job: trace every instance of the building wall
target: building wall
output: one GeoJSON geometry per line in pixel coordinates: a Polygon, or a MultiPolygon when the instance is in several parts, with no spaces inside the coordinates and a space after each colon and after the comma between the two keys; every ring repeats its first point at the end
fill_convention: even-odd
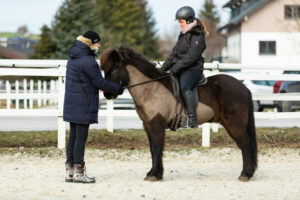
{"type": "Polygon", "coordinates": [[[242,54],[241,61],[242,64],[264,64],[262,63],[271,64],[280,64],[299,65],[300,49],[300,32],[296,33],[296,32],[292,33],[276,32],[243,32],[241,35],[241,50],[242,54]],[[276,41],[276,55],[259,55],[259,41],[276,41]]]}
{"type": "MultiPolygon", "coordinates": [[[[282,64],[299,65],[300,49],[300,20],[288,20],[284,19],[284,5],[300,5],[300,0],[272,0],[243,20],[240,26],[241,31],[240,36],[240,58],[238,62],[244,64],[282,64]],[[276,41],[276,55],[259,55],[259,41],[276,41]]],[[[227,55],[230,61],[233,58],[237,58],[235,43],[239,41],[236,34],[231,32],[230,30],[227,45],[227,55]]]]}
{"type": "Polygon", "coordinates": [[[300,21],[298,20],[286,20],[284,17],[284,5],[300,5],[300,0],[271,0],[270,2],[265,5],[261,8],[257,10],[249,16],[245,17],[242,23],[241,27],[241,31],[244,32],[299,32],[300,30],[300,21]]]}
{"type": "Polygon", "coordinates": [[[222,49],[222,55],[224,59],[225,57],[224,61],[227,62],[240,63],[241,61],[241,35],[239,27],[235,27],[237,28],[231,30],[228,35],[226,43],[226,47],[222,49]]]}

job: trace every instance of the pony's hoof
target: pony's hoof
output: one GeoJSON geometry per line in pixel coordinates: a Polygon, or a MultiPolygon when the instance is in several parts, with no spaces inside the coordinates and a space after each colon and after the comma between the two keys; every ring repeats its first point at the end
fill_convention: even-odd
{"type": "Polygon", "coordinates": [[[247,182],[251,179],[245,176],[240,176],[238,179],[239,181],[243,182],[247,182]]]}
{"type": "Polygon", "coordinates": [[[147,176],[143,179],[146,181],[155,182],[155,181],[159,181],[159,179],[154,176],[147,176]]]}

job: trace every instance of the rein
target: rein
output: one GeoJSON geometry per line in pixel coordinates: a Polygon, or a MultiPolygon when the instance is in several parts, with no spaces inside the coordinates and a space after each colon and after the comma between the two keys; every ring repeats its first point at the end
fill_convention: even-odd
{"type": "Polygon", "coordinates": [[[145,84],[156,81],[163,79],[164,79],[170,76],[169,74],[155,79],[153,79],[143,82],[131,85],[125,86],[123,87],[126,88],[131,88],[136,86],[145,84]]]}

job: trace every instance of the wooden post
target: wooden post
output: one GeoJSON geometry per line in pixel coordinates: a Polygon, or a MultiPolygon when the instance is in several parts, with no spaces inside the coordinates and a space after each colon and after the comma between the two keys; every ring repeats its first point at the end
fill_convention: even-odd
{"type": "MultiPolygon", "coordinates": [[[[113,133],[113,117],[114,116],[111,115],[107,116],[106,120],[107,130],[108,131],[113,133]]],[[[107,113],[112,114],[114,109],[113,100],[107,100],[107,113]]]]}
{"type": "Polygon", "coordinates": [[[7,100],[7,104],[6,102],[7,106],[7,109],[10,109],[11,105],[11,97],[10,96],[11,92],[11,88],[10,83],[7,79],[6,82],[6,88],[7,100]]]}
{"type": "MultiPolygon", "coordinates": [[[[50,80],[50,94],[54,94],[55,92],[55,84],[54,80],[50,80]]],[[[51,98],[49,101],[50,105],[53,105],[54,103],[54,98],[51,98]]]]}
{"type": "Polygon", "coordinates": [[[38,107],[41,107],[41,96],[40,98],[41,95],[39,94],[42,94],[41,87],[41,80],[38,80],[38,91],[37,91],[39,95],[38,96],[37,103],[38,101],[38,107]]]}
{"type": "MultiPolygon", "coordinates": [[[[24,79],[23,82],[23,93],[26,94],[27,94],[27,79],[24,79]]],[[[27,109],[27,100],[25,96],[23,100],[24,104],[23,107],[24,105],[24,109],[27,109]]]]}
{"type": "MultiPolygon", "coordinates": [[[[64,100],[65,88],[64,77],[60,76],[58,79],[58,91],[59,89],[58,98],[58,148],[63,149],[61,148],[65,148],[66,129],[66,124],[63,120],[63,108],[64,100]]],[[[64,67],[63,69],[59,69],[61,70],[65,69],[64,67]]]]}
{"type": "Polygon", "coordinates": [[[211,123],[211,128],[213,132],[218,132],[219,128],[219,124],[217,123],[211,123]]]}
{"type": "Polygon", "coordinates": [[[30,93],[31,95],[29,101],[29,108],[32,109],[33,109],[33,100],[34,86],[34,82],[31,78],[30,83],[30,93]]]}
{"type": "Polygon", "coordinates": [[[47,106],[47,100],[46,96],[47,92],[47,83],[45,79],[43,82],[43,95],[44,93],[43,104],[45,106],[47,106]]]}
{"type": "Polygon", "coordinates": [[[19,93],[19,82],[17,79],[15,82],[15,92],[16,96],[15,101],[15,108],[18,109],[19,109],[19,95],[18,97],[19,93]]]}
{"type": "Polygon", "coordinates": [[[202,126],[202,146],[205,147],[209,147],[210,145],[210,124],[208,123],[204,123],[202,126]]]}

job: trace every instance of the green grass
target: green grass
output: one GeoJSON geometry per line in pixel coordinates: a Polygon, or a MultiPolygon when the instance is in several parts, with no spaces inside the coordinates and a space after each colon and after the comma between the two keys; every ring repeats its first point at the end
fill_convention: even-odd
{"type": "MultiPolygon", "coordinates": [[[[90,130],[86,147],[100,149],[126,149],[130,150],[141,149],[148,149],[149,147],[148,140],[143,130],[117,130],[113,133],[110,133],[105,130],[90,130]]],[[[0,148],[32,148],[57,147],[57,131],[35,131],[33,132],[0,132],[0,148]]],[[[278,128],[257,128],[257,139],[259,148],[279,147],[294,148],[300,148],[300,128],[288,128],[284,129],[278,128]]],[[[201,129],[181,129],[176,132],[167,131],[166,136],[166,142],[165,149],[177,151],[177,149],[201,148],[202,138],[201,129]]],[[[218,133],[211,133],[211,147],[237,147],[233,141],[229,136],[224,129],[220,129],[218,133]]],[[[66,133],[67,137],[70,134],[66,133]]]]}
{"type": "MultiPolygon", "coordinates": [[[[19,36],[19,35],[18,33],[10,32],[0,32],[0,37],[4,37],[9,38],[19,36]]],[[[34,34],[30,34],[26,37],[34,40],[40,40],[40,35],[34,34]]]]}
{"type": "Polygon", "coordinates": [[[9,32],[0,32],[0,37],[5,37],[9,38],[14,37],[19,35],[17,33],[9,32]]]}

